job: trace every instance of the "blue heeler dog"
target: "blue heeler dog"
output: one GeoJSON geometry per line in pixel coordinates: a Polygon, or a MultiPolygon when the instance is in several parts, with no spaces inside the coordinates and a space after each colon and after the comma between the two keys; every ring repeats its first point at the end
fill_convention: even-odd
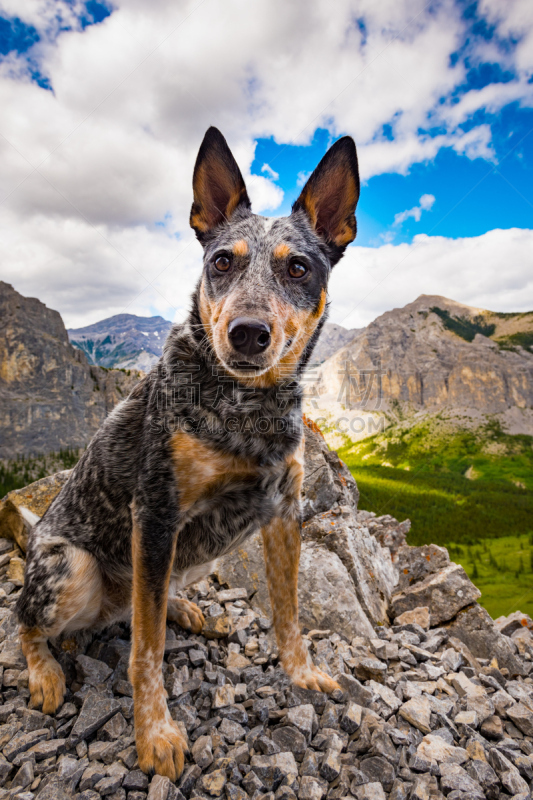
{"type": "Polygon", "coordinates": [[[338,684],[312,664],[298,626],[297,581],[300,546],[300,494],[303,477],[303,429],[299,380],[326,318],[328,280],[332,268],[356,234],[355,210],[360,192],[355,142],[344,136],[331,147],[307,182],[288,217],[271,219],[253,214],[241,172],[219,130],[210,127],[199,150],[193,177],[194,200],[190,220],[204,251],[204,267],[186,323],[172,327],[160,361],[103,423],[64,487],[30,535],[24,590],[17,604],[22,647],[27,660],[32,705],[51,715],[62,703],[66,685],[63,671],[48,649],[47,640],[62,633],[132,619],[130,674],[134,697],[134,719],[139,767],[175,779],[183,769],[186,741],[168,712],[162,674],[166,618],[198,634],[205,620],[197,605],[175,596],[176,591],[212,572],[214,559],[232,550],[258,529],[262,531],[271,604],[281,663],[296,685],[330,693],[338,684]]]}

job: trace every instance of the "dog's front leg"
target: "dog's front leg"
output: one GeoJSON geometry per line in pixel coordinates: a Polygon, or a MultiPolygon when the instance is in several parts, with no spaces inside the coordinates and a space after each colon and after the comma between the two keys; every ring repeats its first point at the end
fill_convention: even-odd
{"type": "Polygon", "coordinates": [[[168,589],[176,542],[176,532],[163,525],[161,519],[147,512],[138,515],[133,509],[132,551],[133,573],[132,612],[132,647],[130,659],[130,678],[133,685],[135,733],[139,767],[147,773],[156,773],[167,777],[174,781],[182,773],[187,743],[169,714],[163,682],[162,667],[165,639],[168,589]]]}
{"type": "Polygon", "coordinates": [[[298,573],[301,537],[299,520],[289,515],[288,518],[276,518],[267,526],[262,529],[266,572],[273,617],[273,621],[282,665],[295,684],[305,688],[330,692],[339,687],[337,683],[313,664],[301,635],[298,618],[298,599],[297,595],[298,573]]]}

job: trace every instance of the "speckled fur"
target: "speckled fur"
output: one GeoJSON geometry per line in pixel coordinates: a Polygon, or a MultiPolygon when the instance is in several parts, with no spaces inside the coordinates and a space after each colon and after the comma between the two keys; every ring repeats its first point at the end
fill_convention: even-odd
{"type": "Polygon", "coordinates": [[[46,638],[84,627],[103,627],[115,620],[132,618],[132,652],[129,671],[134,688],[136,739],[140,767],[175,779],[182,770],[185,743],[166,707],[161,671],[166,616],[194,631],[200,631],[204,619],[195,605],[168,595],[211,570],[215,559],[234,548],[257,529],[262,529],[275,628],[283,666],[299,685],[331,691],[336,684],[312,665],[298,628],[297,581],[300,540],[300,492],[303,476],[303,439],[299,377],[310,356],[326,316],[326,294],[329,272],[355,234],[355,207],[358,196],[357,160],[352,140],[344,137],[331,148],[305,187],[290,216],[273,221],[252,214],[242,176],[220,132],[210,128],[200,149],[193,179],[194,199],[190,220],[204,249],[204,269],[186,323],[172,327],[160,362],[104,421],[63,489],[30,535],[24,588],[17,605],[23,648],[28,661],[32,703],[50,714],[61,704],[65,686],[63,674],[47,648],[46,638]],[[229,344],[227,326],[232,319],[245,315],[267,320],[273,337],[267,352],[250,358],[252,369],[245,370],[229,344]],[[309,266],[309,274],[300,282],[289,279],[288,267],[294,259],[309,266]],[[213,262],[223,252],[232,260],[227,274],[217,273],[213,262]]]}

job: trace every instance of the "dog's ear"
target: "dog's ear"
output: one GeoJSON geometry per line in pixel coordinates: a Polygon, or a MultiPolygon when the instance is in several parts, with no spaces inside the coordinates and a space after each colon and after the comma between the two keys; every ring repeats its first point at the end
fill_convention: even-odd
{"type": "Polygon", "coordinates": [[[301,209],[305,212],[315,232],[325,240],[327,244],[332,245],[338,259],[345,248],[356,237],[356,227],[355,210],[359,197],[360,188],[357,156],[355,144],[351,137],[346,136],[336,141],[322,159],[308,180],[299,197],[293,205],[293,213],[301,209]]]}
{"type": "Polygon", "coordinates": [[[250,208],[250,203],[242,175],[224,137],[216,127],[210,127],[206,133],[198,153],[193,176],[193,187],[194,199],[189,222],[200,240],[213,229],[232,216],[237,207],[250,208]]]}

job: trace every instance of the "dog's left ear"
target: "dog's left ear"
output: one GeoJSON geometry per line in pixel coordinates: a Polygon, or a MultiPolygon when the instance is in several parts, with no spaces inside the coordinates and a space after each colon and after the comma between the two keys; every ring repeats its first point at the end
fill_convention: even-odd
{"type": "Polygon", "coordinates": [[[351,137],[346,136],[336,141],[322,159],[308,180],[299,197],[293,205],[293,213],[301,209],[305,212],[315,232],[331,245],[336,261],[341,255],[345,248],[356,237],[356,227],[355,210],[359,197],[360,188],[357,156],[355,144],[351,137]]]}
{"type": "Polygon", "coordinates": [[[193,175],[193,184],[194,200],[191,211],[190,223],[200,241],[212,230],[231,217],[238,206],[249,209],[251,205],[241,172],[221,132],[216,127],[210,127],[205,135],[198,154],[193,175]]]}

